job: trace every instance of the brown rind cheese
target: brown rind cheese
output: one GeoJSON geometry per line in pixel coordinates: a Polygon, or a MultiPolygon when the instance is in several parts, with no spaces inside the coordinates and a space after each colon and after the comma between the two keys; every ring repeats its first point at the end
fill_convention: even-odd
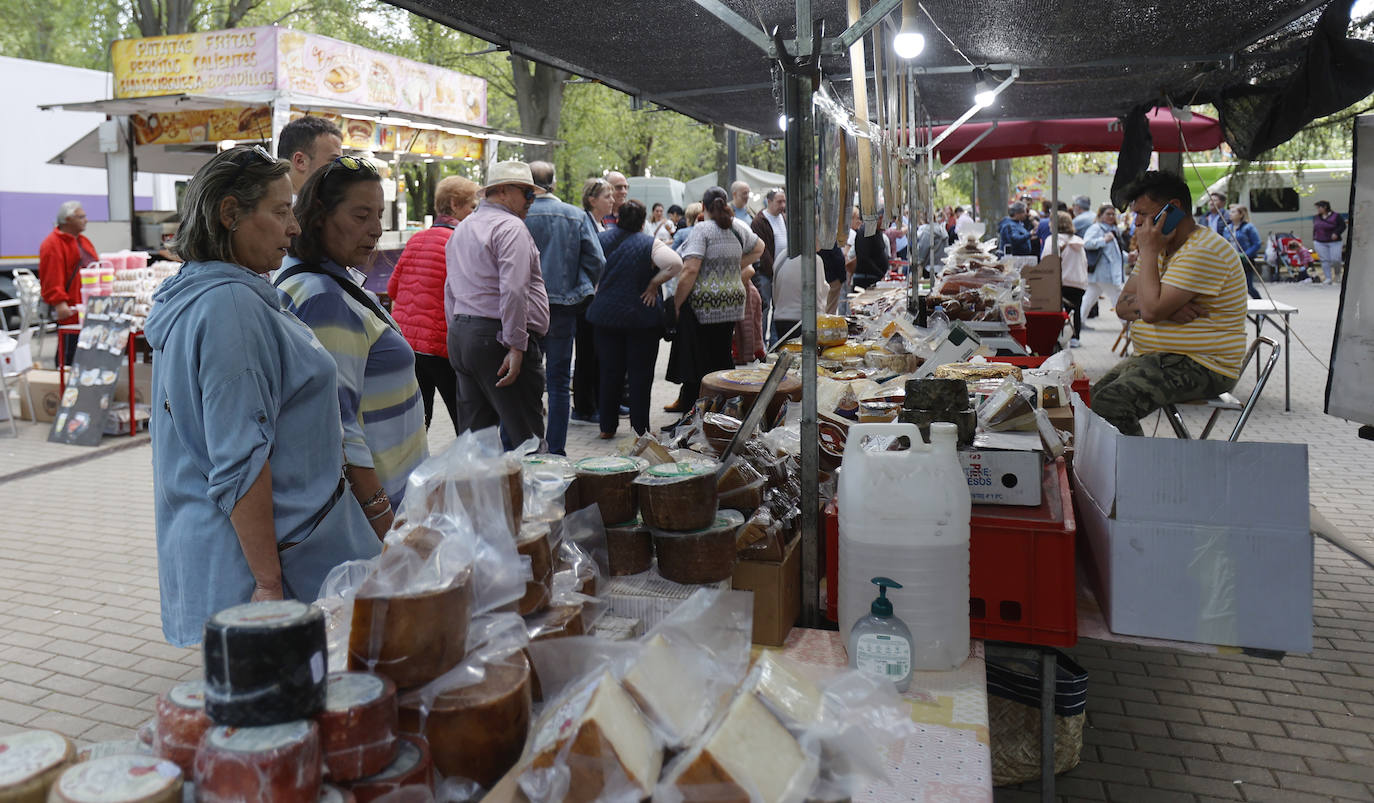
{"type": "Polygon", "coordinates": [[[103,757],[69,766],[52,786],[47,797],[48,803],[182,803],[183,777],[181,770],[171,762],[154,755],[126,755],[103,757]]]}
{"type": "Polygon", "coordinates": [[[252,800],[279,803],[315,803],[320,793],[322,768],[318,725],[312,721],[303,720],[274,726],[239,728],[218,726],[208,731],[196,756],[195,767],[196,796],[198,803],[235,803],[252,800]]]}
{"type": "Polygon", "coordinates": [[[550,527],[546,524],[531,522],[522,527],[520,539],[516,541],[517,552],[530,559],[533,579],[527,582],[525,594],[517,603],[517,612],[522,616],[530,615],[547,607],[550,598],[553,573],[553,560],[550,544],[550,527]]]}
{"type": "Polygon", "coordinates": [[[365,672],[339,672],[328,675],[325,710],[315,717],[319,727],[322,756],[328,776],[335,782],[354,780],[375,774],[385,768],[394,759],[397,728],[397,688],[388,677],[365,672]]]}
{"type": "Polygon", "coordinates": [[[354,600],[349,645],[349,669],[375,672],[388,677],[401,689],[424,685],[455,666],[464,659],[470,618],[471,595],[470,570],[442,590],[386,597],[359,597],[354,600]]]}
{"type": "Polygon", "coordinates": [[[423,734],[429,743],[434,767],[442,776],[467,778],[489,788],[518,762],[529,730],[532,703],[530,666],[523,654],[518,652],[505,659],[486,665],[482,683],[441,692],[435,699],[432,708],[425,717],[416,703],[404,703],[401,708],[401,727],[406,732],[423,734]]]}
{"type": "Polygon", "coordinates": [[[154,751],[160,756],[176,764],[188,778],[193,774],[195,756],[204,735],[213,725],[204,708],[204,683],[200,681],[188,681],[174,687],[159,697],[156,706],[156,728],[154,732],[154,751]]]}
{"type": "Polygon", "coordinates": [[[742,517],[733,511],[724,511],[717,515],[711,526],[694,532],[670,532],[659,530],[653,530],[654,549],[657,557],[659,573],[666,579],[683,584],[701,584],[723,581],[731,577],[737,551],[736,532],[743,523],[742,517]]]}
{"type": "Polygon", "coordinates": [[[618,523],[634,518],[637,510],[634,480],[648,462],[639,459],[616,457],[596,457],[580,460],[575,464],[577,472],[581,498],[584,506],[597,504],[604,524],[618,523]]]}
{"type": "Polygon", "coordinates": [[[631,521],[607,527],[606,534],[609,572],[611,576],[620,576],[638,574],[649,570],[652,564],[653,554],[652,532],[639,518],[631,521]]]}
{"type": "Polygon", "coordinates": [[[643,522],[652,528],[678,532],[698,530],[710,526],[714,519],[717,505],[716,472],[717,464],[705,461],[679,461],[649,467],[634,480],[635,491],[643,522]]]}
{"type": "Polygon", "coordinates": [[[409,786],[421,786],[434,790],[434,774],[429,745],[423,737],[404,733],[398,737],[396,757],[391,764],[378,774],[348,784],[344,787],[352,793],[358,803],[369,803],[398,789],[409,786]]]}

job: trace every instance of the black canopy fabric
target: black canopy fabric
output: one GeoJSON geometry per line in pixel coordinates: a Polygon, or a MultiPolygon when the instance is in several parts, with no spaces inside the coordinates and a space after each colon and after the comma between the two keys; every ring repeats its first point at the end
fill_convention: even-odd
{"type": "MultiPolygon", "coordinates": [[[[1275,128],[1264,114],[1242,114],[1241,92],[1274,100],[1310,74],[1302,69],[1324,8],[1333,6],[1321,39],[1332,52],[1343,52],[1345,26],[1334,18],[1348,15],[1349,0],[1153,0],[1101,0],[1087,5],[1045,0],[1003,0],[999,2],[924,0],[930,17],[919,20],[928,44],[914,64],[922,69],[1017,64],[1021,76],[980,119],[1030,119],[1128,115],[1137,105],[1233,102],[1227,138],[1234,144],[1270,141],[1302,116],[1319,114],[1329,103],[1310,103],[1275,128]]],[[[613,4],[583,0],[550,3],[513,0],[391,0],[394,4],[545,63],[553,64],[704,121],[727,124],[764,135],[776,135],[782,93],[767,55],[752,42],[692,0],[661,0],[613,4]]],[[[971,106],[973,75],[962,72],[919,75],[916,82],[922,104],[935,122],[954,120],[971,106]]],[[[720,0],[761,31],[778,27],[790,39],[796,14],[793,0],[720,0]]],[[[824,36],[834,37],[846,28],[844,0],[812,0],[813,14],[824,23],[824,36]]],[[[848,56],[833,54],[822,57],[822,69],[843,101],[848,97],[848,56]]],[[[1374,87],[1372,73],[1360,70],[1343,77],[1338,99],[1368,94],[1374,87]]],[[[900,22],[900,7],[886,19],[893,27],[900,22]]]]}

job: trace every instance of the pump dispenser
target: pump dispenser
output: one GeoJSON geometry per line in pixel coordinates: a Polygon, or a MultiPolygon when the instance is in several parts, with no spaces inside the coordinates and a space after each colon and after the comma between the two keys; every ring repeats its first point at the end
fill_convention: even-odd
{"type": "Polygon", "coordinates": [[[905,692],[910,685],[912,670],[912,637],[907,625],[894,615],[892,602],[885,596],[889,588],[901,589],[902,585],[886,577],[875,577],[870,581],[879,587],[879,595],[870,605],[870,614],[857,620],[850,631],[848,650],[851,667],[871,676],[893,682],[898,692],[905,692]]]}

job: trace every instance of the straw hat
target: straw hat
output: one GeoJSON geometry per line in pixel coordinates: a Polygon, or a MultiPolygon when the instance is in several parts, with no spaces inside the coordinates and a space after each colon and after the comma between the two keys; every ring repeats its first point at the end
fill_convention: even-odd
{"type": "Polygon", "coordinates": [[[534,189],[538,189],[533,180],[529,165],[519,161],[504,161],[493,165],[488,176],[488,183],[482,187],[483,193],[497,185],[512,184],[534,189]]]}

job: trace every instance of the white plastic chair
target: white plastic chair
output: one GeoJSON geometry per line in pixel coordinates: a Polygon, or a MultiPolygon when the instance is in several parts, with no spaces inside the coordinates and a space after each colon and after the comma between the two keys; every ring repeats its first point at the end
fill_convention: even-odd
{"type": "Polygon", "coordinates": [[[42,345],[48,322],[43,318],[42,309],[41,282],[30,270],[21,268],[13,271],[13,278],[20,304],[21,327],[25,329],[36,326],[37,334],[35,353],[42,354],[42,345]]]}
{"type": "Polygon", "coordinates": [[[33,367],[31,345],[30,347],[31,331],[27,328],[22,328],[17,338],[0,345],[0,356],[3,360],[0,369],[0,403],[5,404],[12,437],[18,437],[18,431],[14,413],[8,409],[9,399],[9,379],[17,379],[21,381],[26,395],[31,420],[36,420],[36,411],[27,374],[33,367]]]}

